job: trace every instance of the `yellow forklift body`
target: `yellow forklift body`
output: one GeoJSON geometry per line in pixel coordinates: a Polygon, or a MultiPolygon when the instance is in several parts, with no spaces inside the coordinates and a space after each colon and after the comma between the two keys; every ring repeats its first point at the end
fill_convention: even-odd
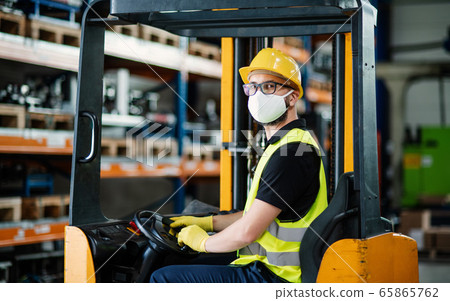
{"type": "Polygon", "coordinates": [[[64,270],[64,281],[67,283],[95,283],[96,281],[94,265],[92,256],[87,238],[82,230],[77,227],[71,226],[65,226],[65,247],[64,270]]]}
{"type": "Polygon", "coordinates": [[[364,239],[345,239],[337,241],[328,248],[323,257],[316,282],[325,283],[413,283],[419,281],[418,268],[418,255],[417,244],[412,238],[396,233],[388,233],[364,239]]]}

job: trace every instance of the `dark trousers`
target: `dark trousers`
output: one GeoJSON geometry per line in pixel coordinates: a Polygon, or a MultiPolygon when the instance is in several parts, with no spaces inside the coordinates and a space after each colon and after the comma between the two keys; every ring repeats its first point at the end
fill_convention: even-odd
{"type": "Polygon", "coordinates": [[[255,262],[244,266],[218,265],[175,265],[167,266],[157,270],[151,275],[150,282],[153,283],[263,283],[286,282],[274,274],[260,262],[255,262]]]}

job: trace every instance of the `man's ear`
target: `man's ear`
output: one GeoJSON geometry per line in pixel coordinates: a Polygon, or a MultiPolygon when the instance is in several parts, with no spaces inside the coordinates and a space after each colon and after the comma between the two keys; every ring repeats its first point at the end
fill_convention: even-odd
{"type": "Polygon", "coordinates": [[[289,95],[289,105],[293,107],[296,103],[299,97],[299,92],[295,90],[294,91],[294,92],[289,95]]]}

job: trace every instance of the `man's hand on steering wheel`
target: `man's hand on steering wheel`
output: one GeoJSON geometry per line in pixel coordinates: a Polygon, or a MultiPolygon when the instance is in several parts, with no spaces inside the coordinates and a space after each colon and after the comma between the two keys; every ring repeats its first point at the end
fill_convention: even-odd
{"type": "Polygon", "coordinates": [[[213,230],[213,216],[211,215],[212,216],[200,217],[186,216],[172,217],[171,220],[175,221],[170,224],[171,229],[172,228],[176,228],[187,227],[192,225],[196,225],[202,229],[207,232],[212,232],[213,230]]]}
{"type": "Polygon", "coordinates": [[[206,231],[201,228],[197,225],[191,225],[183,228],[178,234],[178,244],[181,246],[188,245],[192,250],[200,252],[206,252],[205,245],[207,240],[210,236],[206,232],[206,231]]]}

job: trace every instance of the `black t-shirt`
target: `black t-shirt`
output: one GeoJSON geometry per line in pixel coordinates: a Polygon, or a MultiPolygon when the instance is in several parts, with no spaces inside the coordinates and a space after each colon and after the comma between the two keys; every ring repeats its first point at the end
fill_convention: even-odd
{"type": "MultiPolygon", "coordinates": [[[[260,200],[268,203],[282,210],[277,218],[282,221],[294,221],[298,220],[306,214],[316,199],[320,186],[320,169],[321,159],[318,152],[314,147],[304,143],[292,142],[280,147],[270,158],[265,167],[262,173],[256,198],[260,200]]],[[[267,143],[272,144],[280,140],[289,131],[294,128],[299,128],[305,130],[306,123],[304,119],[297,119],[284,126],[271,137],[267,143]]]]}

